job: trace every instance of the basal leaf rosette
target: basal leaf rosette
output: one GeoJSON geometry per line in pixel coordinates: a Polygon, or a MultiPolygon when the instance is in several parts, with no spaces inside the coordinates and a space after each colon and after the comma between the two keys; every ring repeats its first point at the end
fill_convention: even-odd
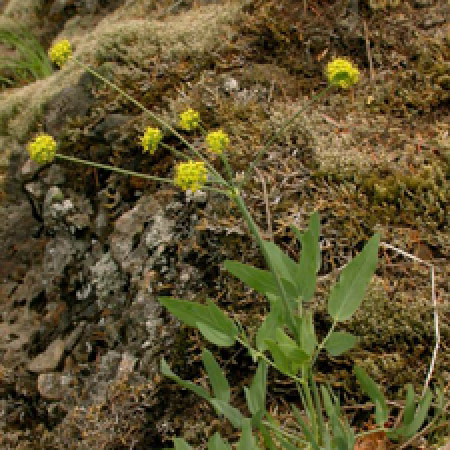
{"type": "Polygon", "coordinates": [[[187,131],[191,131],[199,127],[200,125],[200,114],[196,111],[191,108],[188,109],[180,114],[180,126],[183,130],[187,131]]]}
{"type": "Polygon", "coordinates": [[[154,154],[159,144],[162,139],[162,131],[156,128],[148,127],[145,132],[141,139],[141,144],[143,148],[144,153],[148,151],[150,154],[154,154]]]}
{"type": "Polygon", "coordinates": [[[346,59],[342,58],[337,58],[326,65],[325,73],[329,83],[338,86],[342,88],[347,89],[358,82],[360,73],[356,66],[346,59]]]}
{"type": "Polygon", "coordinates": [[[51,162],[54,158],[56,153],[57,145],[56,141],[49,135],[45,134],[41,134],[28,144],[27,149],[31,159],[35,161],[40,164],[45,164],[51,162]]]}
{"type": "Polygon", "coordinates": [[[70,42],[66,38],[55,43],[50,49],[48,54],[51,61],[55,63],[58,67],[62,67],[70,58],[72,55],[72,51],[70,42]]]}
{"type": "Polygon", "coordinates": [[[194,192],[201,188],[206,182],[208,177],[208,171],[204,163],[200,161],[199,162],[189,160],[191,161],[179,163],[176,167],[175,180],[174,178],[175,184],[185,191],[189,189],[194,192]]]}
{"type": "Polygon", "coordinates": [[[223,153],[226,149],[229,144],[229,136],[220,129],[219,130],[207,133],[206,139],[208,150],[212,153],[219,155],[223,153]]]}

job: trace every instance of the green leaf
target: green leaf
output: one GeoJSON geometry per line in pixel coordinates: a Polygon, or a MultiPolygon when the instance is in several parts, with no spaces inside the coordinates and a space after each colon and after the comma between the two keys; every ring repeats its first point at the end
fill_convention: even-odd
{"type": "Polygon", "coordinates": [[[419,404],[419,406],[413,419],[409,424],[404,423],[406,424],[388,433],[389,438],[397,439],[400,435],[404,439],[409,439],[418,432],[424,423],[428,415],[429,408],[430,408],[432,399],[432,395],[430,391],[427,392],[419,404]]]}
{"type": "Polygon", "coordinates": [[[195,327],[197,322],[202,322],[206,323],[210,320],[209,315],[208,306],[186,300],[182,300],[169,297],[159,297],[158,300],[162,305],[168,309],[171,314],[172,314],[188,326],[195,327]]]}
{"type": "Polygon", "coordinates": [[[180,300],[168,297],[161,297],[157,300],[164,306],[177,318],[190,326],[197,327],[206,339],[219,346],[230,346],[234,344],[235,339],[239,333],[238,329],[235,323],[218,308],[211,300],[207,300],[207,305],[202,305],[197,303],[184,300],[180,300]]]}
{"type": "Polygon", "coordinates": [[[270,241],[264,241],[264,247],[278,273],[279,276],[289,281],[295,286],[297,282],[299,272],[297,263],[281,250],[277,245],[270,241]]]}
{"type": "Polygon", "coordinates": [[[318,446],[315,438],[311,430],[306,424],[301,417],[301,415],[299,411],[296,406],[292,404],[291,406],[293,413],[301,428],[303,433],[313,448],[313,450],[320,450],[318,446]]]}
{"type": "Polygon", "coordinates": [[[308,356],[312,356],[316,348],[317,343],[317,339],[315,333],[313,321],[313,316],[311,311],[307,311],[299,320],[299,325],[301,328],[300,332],[301,344],[302,349],[308,356]]]}
{"type": "Polygon", "coordinates": [[[204,323],[199,322],[196,325],[202,335],[210,342],[220,347],[228,347],[232,346],[235,342],[235,340],[226,334],[204,323]]]}
{"type": "Polygon", "coordinates": [[[261,423],[259,425],[259,429],[263,437],[264,441],[264,445],[267,450],[277,450],[277,449],[273,440],[266,426],[261,423]]]}
{"type": "Polygon", "coordinates": [[[299,348],[291,338],[284,334],[284,332],[280,329],[276,329],[276,342],[269,339],[265,341],[266,345],[270,352],[275,363],[280,371],[289,375],[296,375],[301,366],[309,361],[309,356],[304,351],[299,348]]]}
{"type": "Polygon", "coordinates": [[[283,324],[283,308],[281,300],[278,296],[272,295],[271,294],[268,296],[271,306],[270,311],[268,315],[263,322],[257,332],[256,337],[256,347],[260,352],[264,352],[267,348],[265,340],[273,337],[276,329],[283,324]]]}
{"type": "Polygon", "coordinates": [[[369,241],[361,252],[343,269],[339,280],[334,286],[330,294],[328,302],[328,312],[335,321],[343,321],[349,319],[359,307],[363,300],[368,285],[376,269],[378,257],[378,249],[380,238],[380,234],[375,234],[369,241]]]}
{"type": "Polygon", "coordinates": [[[345,332],[333,332],[328,339],[325,345],[326,350],[334,357],[338,356],[344,353],[350,349],[355,345],[357,341],[357,337],[349,333],[345,332]]]}
{"type": "Polygon", "coordinates": [[[233,339],[239,335],[239,331],[234,321],[229,318],[214,302],[208,299],[207,304],[210,315],[212,321],[212,325],[218,330],[226,334],[233,339]]]}
{"type": "Polygon", "coordinates": [[[183,380],[173,373],[164,358],[161,359],[160,367],[161,373],[174,381],[181,386],[195,393],[199,396],[209,401],[211,398],[208,392],[204,388],[193,383],[192,382],[183,380]]]}
{"type": "MultiPolygon", "coordinates": [[[[298,368],[305,363],[310,359],[308,355],[298,346],[294,340],[290,337],[280,328],[278,328],[275,333],[276,340],[278,345],[281,350],[285,355],[287,357],[288,361],[292,363],[294,367],[298,368]]],[[[296,372],[296,368],[292,369],[296,372]]]]}
{"type": "Polygon", "coordinates": [[[242,425],[242,433],[241,437],[238,442],[236,450],[256,450],[260,447],[257,446],[254,438],[252,432],[251,420],[248,418],[244,418],[242,425]]]}
{"type": "Polygon", "coordinates": [[[321,385],[320,387],[323,401],[325,410],[327,414],[327,415],[330,419],[336,415],[335,409],[329,393],[327,389],[324,385],[321,385]]]}
{"type": "Polygon", "coordinates": [[[265,344],[270,352],[274,363],[279,371],[287,375],[291,375],[291,365],[285,354],[281,350],[276,342],[272,340],[266,339],[265,344]]]}
{"type": "Polygon", "coordinates": [[[407,395],[404,409],[403,414],[403,424],[407,425],[411,423],[414,418],[415,409],[414,394],[414,390],[412,385],[408,383],[407,388],[407,395]]]}
{"type": "Polygon", "coordinates": [[[210,351],[206,349],[203,349],[202,354],[202,358],[203,364],[207,372],[212,388],[215,397],[228,403],[230,402],[231,390],[228,382],[221,369],[219,365],[210,351]]]}
{"type": "Polygon", "coordinates": [[[223,440],[218,432],[217,432],[209,439],[208,446],[208,450],[231,450],[231,446],[223,440]]]}
{"type": "Polygon", "coordinates": [[[223,414],[230,422],[235,428],[240,429],[242,428],[242,422],[244,418],[238,409],[235,408],[222,400],[216,399],[209,399],[211,405],[213,406],[218,414],[223,414]]]}
{"type": "Polygon", "coordinates": [[[267,363],[263,360],[259,360],[256,372],[249,389],[244,386],[244,390],[248,408],[252,415],[252,424],[254,427],[258,427],[265,413],[266,390],[267,376],[267,363]]]}
{"type": "Polygon", "coordinates": [[[389,412],[385,399],[382,393],[376,384],[368,375],[363,369],[359,367],[355,367],[354,372],[364,392],[369,395],[373,403],[377,405],[376,414],[378,417],[376,421],[378,425],[383,426],[388,418],[389,412]]]}
{"type": "Polygon", "coordinates": [[[263,360],[258,361],[258,366],[256,372],[249,389],[246,389],[246,399],[249,410],[252,414],[256,414],[261,410],[265,408],[266,383],[267,371],[267,363],[263,360]]]}
{"type": "Polygon", "coordinates": [[[250,287],[261,294],[272,293],[276,295],[279,294],[277,285],[272,273],[269,271],[256,268],[252,266],[235,261],[227,260],[224,264],[225,268],[233,275],[238,278],[250,287]]]}
{"type": "Polygon", "coordinates": [[[174,441],[175,450],[191,450],[191,448],[185,440],[181,438],[175,438],[174,441]]]}

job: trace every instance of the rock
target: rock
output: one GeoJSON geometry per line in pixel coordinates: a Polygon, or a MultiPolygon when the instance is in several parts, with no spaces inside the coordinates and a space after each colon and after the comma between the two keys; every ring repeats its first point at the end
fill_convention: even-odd
{"type": "Polygon", "coordinates": [[[60,165],[53,163],[48,169],[44,178],[43,177],[43,182],[49,186],[58,186],[62,185],[66,182],[66,178],[64,172],[64,170],[60,165]]]}
{"type": "Polygon", "coordinates": [[[47,294],[50,291],[54,284],[59,285],[59,279],[63,274],[65,269],[73,260],[76,251],[72,242],[68,237],[58,236],[50,241],[49,241],[46,247],[42,265],[42,274],[41,274],[47,294]]]}
{"type": "Polygon", "coordinates": [[[86,325],[86,322],[82,321],[76,327],[70,334],[66,337],[64,346],[65,350],[67,353],[71,351],[77,343],[83,333],[84,330],[86,325]]]}
{"type": "Polygon", "coordinates": [[[238,91],[239,89],[239,85],[237,80],[231,77],[227,78],[226,78],[223,85],[225,91],[229,93],[234,91],[238,91]]]}
{"type": "Polygon", "coordinates": [[[128,375],[133,372],[137,363],[138,359],[133,356],[127,352],[126,352],[122,354],[122,358],[118,368],[117,375],[118,378],[126,377],[128,375]]]}
{"type": "Polygon", "coordinates": [[[148,249],[152,250],[161,246],[161,244],[167,244],[171,242],[173,238],[173,232],[171,231],[173,228],[173,222],[164,217],[160,212],[153,217],[153,223],[147,227],[147,231],[145,235],[145,243],[148,249]]]}
{"type": "Polygon", "coordinates": [[[120,273],[119,268],[115,261],[111,258],[111,253],[107,252],[91,269],[92,281],[93,286],[95,286],[95,291],[97,299],[97,304],[100,309],[114,309],[121,306],[125,301],[125,296],[123,292],[123,289],[126,283],[125,277],[120,273]]]}
{"type": "Polygon", "coordinates": [[[43,182],[37,181],[35,182],[27,183],[25,186],[26,191],[35,199],[38,200],[42,200],[44,196],[44,187],[42,183],[43,182]]]}
{"type": "MultiPolygon", "coordinates": [[[[153,224],[157,216],[162,215],[162,209],[158,202],[151,197],[146,195],[139,199],[135,207],[118,218],[115,223],[114,230],[109,237],[112,257],[117,261],[121,269],[126,272],[136,274],[141,272],[143,264],[148,253],[145,240],[142,236],[148,224],[153,224]]],[[[157,232],[155,229],[155,234],[161,233],[167,236],[167,230],[159,230],[159,227],[157,232]]],[[[147,231],[151,232],[150,227],[147,231]]],[[[155,244],[151,243],[152,247],[155,244]]]]}
{"type": "Polygon", "coordinates": [[[40,373],[37,380],[37,388],[39,393],[44,399],[52,401],[62,400],[63,399],[71,394],[76,383],[76,379],[70,375],[52,372],[50,373],[40,373]]]}
{"type": "Polygon", "coordinates": [[[28,158],[21,168],[20,171],[19,175],[21,179],[29,179],[33,177],[40,168],[42,166],[35,162],[35,161],[28,158]]]}
{"type": "Polygon", "coordinates": [[[106,116],[93,130],[96,135],[100,138],[110,142],[116,139],[119,135],[119,128],[131,120],[133,116],[114,113],[106,116]]]}
{"type": "Polygon", "coordinates": [[[61,362],[64,354],[64,342],[62,339],[58,338],[50,344],[44,352],[38,355],[29,362],[28,366],[28,370],[35,373],[40,373],[51,372],[57,369],[61,362]]]}
{"type": "Polygon", "coordinates": [[[78,85],[68,87],[64,89],[50,101],[47,107],[47,113],[45,117],[45,121],[46,131],[54,137],[58,138],[67,119],[74,118],[78,116],[84,116],[91,106],[93,99],[88,89],[81,84],[84,77],[81,77],[78,85]]]}

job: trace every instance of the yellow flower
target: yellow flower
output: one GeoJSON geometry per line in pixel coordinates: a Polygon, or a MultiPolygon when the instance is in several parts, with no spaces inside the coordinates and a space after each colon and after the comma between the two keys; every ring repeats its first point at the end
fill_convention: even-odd
{"type": "Polygon", "coordinates": [[[49,51],[49,56],[52,62],[54,62],[57,66],[62,67],[68,60],[72,56],[72,51],[70,42],[66,39],[59,41],[52,46],[49,51]]]}
{"type": "Polygon", "coordinates": [[[141,143],[143,147],[144,154],[147,150],[150,154],[154,154],[162,138],[162,133],[159,129],[155,128],[148,127],[145,132],[141,139],[141,143]]]}
{"type": "Polygon", "coordinates": [[[356,84],[358,81],[360,73],[358,69],[349,61],[345,59],[341,58],[337,58],[327,64],[325,72],[329,83],[334,84],[340,87],[344,88],[348,88],[354,84],[356,84]]]}
{"type": "Polygon", "coordinates": [[[200,118],[199,113],[190,108],[184,112],[180,114],[180,120],[181,118],[180,124],[181,128],[187,131],[191,131],[199,126],[200,118]]]}
{"type": "Polygon", "coordinates": [[[203,162],[188,161],[180,163],[176,166],[175,183],[178,186],[182,189],[185,190],[189,189],[194,192],[201,188],[202,186],[207,180],[208,171],[203,162]]]}
{"type": "Polygon", "coordinates": [[[229,143],[229,136],[220,129],[214,132],[209,132],[206,137],[206,139],[209,149],[213,153],[218,154],[222,154],[226,149],[229,143]]]}
{"type": "Polygon", "coordinates": [[[44,134],[40,134],[35,140],[30,142],[27,147],[29,154],[31,159],[41,164],[49,163],[54,159],[56,152],[57,145],[55,140],[50,135],[44,134]]]}

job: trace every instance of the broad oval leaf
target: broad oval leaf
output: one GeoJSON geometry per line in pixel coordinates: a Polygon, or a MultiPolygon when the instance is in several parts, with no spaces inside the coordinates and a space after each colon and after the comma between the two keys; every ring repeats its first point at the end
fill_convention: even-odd
{"type": "Polygon", "coordinates": [[[333,332],[328,339],[325,345],[325,349],[334,357],[338,356],[353,348],[357,341],[357,337],[349,333],[345,332],[333,332]]]}
{"type": "Polygon", "coordinates": [[[377,266],[378,256],[378,249],[380,238],[380,234],[375,234],[369,241],[361,252],[343,269],[338,282],[334,286],[330,294],[328,302],[328,312],[335,322],[349,319],[359,307],[363,300],[368,285],[374,273],[377,266]]]}
{"type": "Polygon", "coordinates": [[[168,309],[171,314],[172,314],[188,326],[195,327],[197,322],[208,322],[210,313],[209,315],[208,306],[186,300],[177,299],[170,297],[159,297],[158,300],[162,305],[168,309]]]}
{"type": "Polygon", "coordinates": [[[175,450],[192,450],[192,449],[184,439],[180,438],[175,438],[174,441],[175,450]]]}
{"type": "Polygon", "coordinates": [[[196,325],[201,334],[210,342],[220,347],[229,347],[235,344],[235,339],[222,331],[207,324],[199,322],[196,325]]]}

